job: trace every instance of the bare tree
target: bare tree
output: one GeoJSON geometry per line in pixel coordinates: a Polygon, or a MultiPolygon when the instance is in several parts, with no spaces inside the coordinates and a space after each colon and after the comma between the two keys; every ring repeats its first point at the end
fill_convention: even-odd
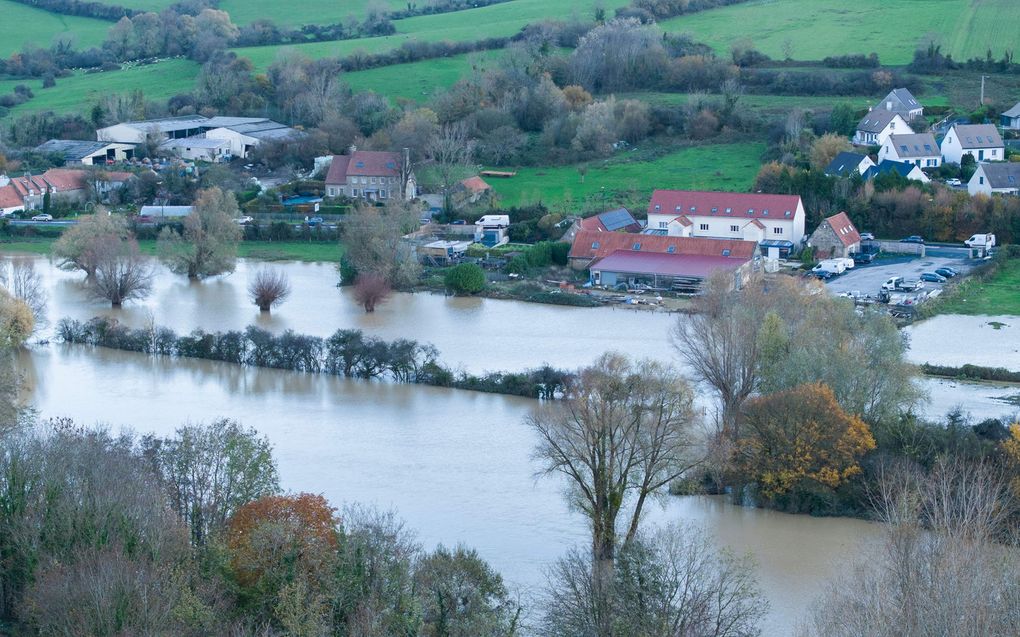
{"type": "Polygon", "coordinates": [[[96,266],[90,290],[93,296],[109,301],[113,307],[121,307],[125,301],[145,299],[151,292],[154,272],[147,259],[140,254],[137,242],[133,239],[123,240],[116,236],[111,235],[96,241],[93,246],[91,260],[96,266]]]}
{"type": "Polygon", "coordinates": [[[921,474],[915,469],[885,469],[874,496],[879,518],[886,523],[885,541],[877,552],[870,546],[828,589],[802,634],[831,636],[872,635],[879,637],[918,637],[932,635],[950,635],[968,637],[1015,634],[1020,618],[1020,553],[1015,544],[1000,544],[1013,505],[1004,478],[988,466],[968,464],[960,460],[941,460],[929,474],[921,474]]]}
{"type": "Polygon", "coordinates": [[[599,599],[605,600],[613,577],[614,560],[621,543],[618,535],[621,514],[630,506],[629,516],[625,520],[623,546],[627,546],[637,535],[644,504],[667,484],[699,463],[693,452],[692,428],[694,423],[692,390],[675,370],[652,361],[633,362],[618,354],[609,353],[599,358],[593,366],[581,370],[567,388],[564,400],[538,409],[526,422],[540,436],[536,454],[543,466],[543,474],[557,473],[568,477],[570,503],[587,517],[591,525],[594,586],[599,599]]]}
{"type": "Polygon", "coordinates": [[[749,558],[738,558],[716,549],[707,533],[694,525],[671,524],[651,534],[640,534],[632,544],[621,551],[608,604],[600,603],[592,583],[591,560],[576,550],[556,563],[551,571],[541,620],[542,634],[560,637],[583,635],[640,635],[648,637],[743,637],[760,634],[758,626],[769,606],[755,580],[754,565],[749,558]],[[610,632],[599,631],[607,624],[610,632]],[[608,615],[608,621],[602,622],[602,614],[608,615]]]}
{"type": "Polygon", "coordinates": [[[444,198],[444,210],[448,212],[452,209],[450,194],[454,186],[461,180],[475,173],[476,167],[471,164],[474,153],[474,141],[469,138],[466,124],[461,122],[444,126],[428,142],[425,150],[429,161],[428,166],[444,198]]]}
{"type": "Polygon", "coordinates": [[[389,283],[381,275],[369,273],[370,274],[359,274],[355,282],[354,289],[355,298],[359,304],[363,306],[368,313],[374,312],[376,306],[386,298],[390,293],[391,289],[389,283]]]}
{"type": "Polygon", "coordinates": [[[738,436],[737,426],[740,409],[756,388],[758,365],[758,342],[757,335],[760,324],[755,317],[750,305],[743,302],[738,292],[732,290],[732,281],[727,274],[718,274],[710,279],[704,293],[695,303],[695,312],[679,317],[673,332],[674,345],[681,358],[692,369],[695,380],[705,383],[717,393],[720,403],[721,430],[725,438],[732,440],[738,436]]]}
{"type": "Polygon", "coordinates": [[[48,296],[40,275],[35,271],[34,262],[31,258],[23,257],[10,260],[5,267],[0,267],[0,285],[6,288],[13,297],[22,301],[29,307],[33,314],[36,331],[45,325],[46,308],[48,300],[48,296]]]}
{"type": "Polygon", "coordinates": [[[248,285],[248,292],[254,304],[263,312],[269,312],[273,306],[281,303],[290,295],[291,289],[287,275],[282,270],[271,270],[267,268],[259,271],[248,285]]]}

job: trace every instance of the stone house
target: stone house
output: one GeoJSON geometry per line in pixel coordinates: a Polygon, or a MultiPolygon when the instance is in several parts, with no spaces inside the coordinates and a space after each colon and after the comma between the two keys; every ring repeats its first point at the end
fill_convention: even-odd
{"type": "Polygon", "coordinates": [[[407,153],[372,151],[360,151],[353,148],[351,154],[333,156],[325,181],[326,195],[330,197],[344,197],[374,201],[411,200],[417,196],[416,180],[410,168],[407,153]]]}
{"type": "Polygon", "coordinates": [[[860,250],[861,235],[844,211],[823,220],[808,240],[808,245],[814,248],[816,258],[847,257],[860,250]]]}

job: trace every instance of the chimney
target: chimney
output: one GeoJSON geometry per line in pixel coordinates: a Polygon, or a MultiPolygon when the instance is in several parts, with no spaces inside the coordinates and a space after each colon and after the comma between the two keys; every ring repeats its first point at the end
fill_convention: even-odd
{"type": "Polygon", "coordinates": [[[353,144],[349,147],[349,154],[353,155],[357,150],[357,146],[353,144]]]}
{"type": "Polygon", "coordinates": [[[4,173],[0,173],[0,187],[4,187],[10,184],[10,178],[4,173]]]}

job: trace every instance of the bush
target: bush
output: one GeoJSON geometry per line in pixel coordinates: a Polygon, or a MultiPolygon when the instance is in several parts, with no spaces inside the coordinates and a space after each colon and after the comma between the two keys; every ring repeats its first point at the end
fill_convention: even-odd
{"type": "Polygon", "coordinates": [[[486,279],[485,274],[481,267],[475,264],[465,263],[453,267],[447,271],[444,280],[445,286],[450,290],[457,294],[475,294],[483,290],[486,284],[486,279]]]}

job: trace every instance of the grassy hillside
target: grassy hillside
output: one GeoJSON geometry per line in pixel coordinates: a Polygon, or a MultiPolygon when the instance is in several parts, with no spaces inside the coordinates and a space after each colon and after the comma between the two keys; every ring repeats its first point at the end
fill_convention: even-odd
{"type": "Polygon", "coordinates": [[[250,58],[258,68],[265,68],[276,59],[281,50],[290,50],[310,58],[347,55],[355,51],[378,52],[393,49],[408,41],[436,42],[441,41],[469,41],[489,37],[511,36],[528,24],[546,19],[561,19],[575,15],[590,18],[594,15],[595,6],[601,4],[610,12],[617,7],[627,4],[627,0],[558,0],[554,2],[547,0],[513,0],[505,3],[463,11],[430,16],[421,16],[393,22],[398,32],[390,36],[288,46],[249,47],[234,49],[238,54],[250,58]]]}
{"type": "MultiPolygon", "coordinates": [[[[407,4],[404,0],[303,0],[299,2],[280,2],[276,0],[222,0],[219,4],[219,8],[228,12],[235,24],[246,24],[261,19],[267,19],[281,25],[324,24],[344,22],[349,16],[362,16],[370,6],[387,7],[392,10],[406,8],[407,4]]],[[[157,2],[161,0],[140,0],[144,2],[157,2]]]]}
{"type": "Polygon", "coordinates": [[[489,67],[504,54],[501,50],[480,52],[412,63],[403,64],[344,74],[343,79],[355,92],[370,90],[393,99],[402,98],[424,103],[435,94],[448,88],[474,71],[480,71],[489,67]]]}
{"type": "Polygon", "coordinates": [[[84,113],[101,95],[127,93],[141,89],[147,99],[164,100],[176,94],[191,91],[199,67],[197,63],[182,59],[174,59],[155,64],[133,67],[124,70],[90,74],[82,73],[66,78],[59,78],[55,87],[43,89],[41,80],[10,80],[0,81],[0,94],[10,92],[16,84],[27,84],[35,95],[33,99],[12,109],[10,115],[15,116],[38,111],[51,110],[58,113],[84,113]]]}
{"type": "Polygon", "coordinates": [[[44,48],[48,47],[56,36],[72,35],[79,48],[84,48],[97,45],[104,39],[111,23],[94,19],[60,15],[6,0],[0,0],[0,56],[6,57],[28,45],[44,48]]]}
{"type": "Polygon", "coordinates": [[[909,62],[920,41],[928,36],[934,37],[943,44],[943,49],[958,58],[984,55],[989,46],[998,58],[1005,48],[1015,48],[1016,35],[1020,29],[1020,8],[1015,0],[831,0],[755,0],[751,2],[676,18],[662,23],[664,29],[675,32],[689,32],[725,54],[735,42],[748,41],[771,57],[784,58],[784,46],[789,42],[789,52],[794,59],[820,59],[832,54],[877,52],[884,64],[903,64],[909,62]]]}
{"type": "Polygon", "coordinates": [[[146,11],[158,12],[174,4],[176,0],[93,0],[102,4],[106,4],[126,7],[137,10],[146,11]]]}
{"type": "Polygon", "coordinates": [[[631,159],[625,154],[606,161],[589,164],[583,184],[576,166],[521,168],[515,177],[507,179],[487,179],[505,206],[523,205],[541,202],[555,210],[585,208],[586,203],[593,207],[601,207],[604,187],[606,204],[645,205],[653,189],[664,188],[745,191],[750,188],[760,166],[759,158],[765,148],[764,144],[756,143],[710,145],[687,148],[651,160],[631,159]]]}

